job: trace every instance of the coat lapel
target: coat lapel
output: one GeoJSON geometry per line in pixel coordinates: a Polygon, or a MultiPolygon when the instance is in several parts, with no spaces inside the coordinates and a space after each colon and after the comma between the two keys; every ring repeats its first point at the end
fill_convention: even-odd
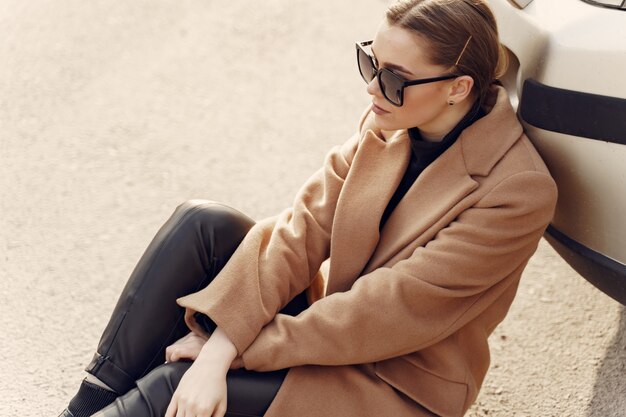
{"type": "Polygon", "coordinates": [[[398,252],[420,236],[431,226],[448,213],[464,198],[477,188],[478,183],[471,178],[466,171],[459,141],[458,141],[421,173],[391,214],[381,233],[377,249],[368,264],[365,273],[382,265],[398,252]]]}
{"type": "Polygon", "coordinates": [[[466,199],[478,186],[478,182],[473,179],[474,176],[486,176],[496,164],[522,135],[522,128],[510,104],[506,90],[501,87],[494,87],[485,106],[488,114],[464,130],[455,143],[435,161],[423,171],[392,213],[382,231],[377,248],[363,272],[367,273],[383,265],[401,250],[424,235],[428,228],[444,217],[456,216],[461,211],[476,202],[466,199]],[[465,199],[465,204],[458,204],[465,199]]]}
{"type": "Polygon", "coordinates": [[[392,133],[368,129],[359,148],[337,204],[331,242],[330,263],[326,294],[348,290],[359,276],[383,265],[399,252],[413,242],[425,244],[418,241],[430,227],[443,218],[453,217],[473,203],[467,197],[479,187],[473,176],[486,176],[508,150],[521,136],[523,131],[510,104],[505,88],[494,86],[490,99],[485,106],[488,114],[464,130],[454,145],[423,171],[394,210],[380,233],[379,226],[382,215],[401,180],[407,167],[411,149],[407,131],[403,130],[392,133]],[[464,199],[467,204],[460,204],[464,199]]]}
{"type": "Polygon", "coordinates": [[[410,154],[410,145],[407,131],[399,131],[385,141],[383,133],[379,136],[371,130],[367,130],[362,141],[344,185],[346,192],[341,194],[338,200],[332,234],[328,286],[325,294],[347,291],[361,272],[377,246],[379,237],[379,225],[383,212],[396,189],[407,167],[410,154]]]}

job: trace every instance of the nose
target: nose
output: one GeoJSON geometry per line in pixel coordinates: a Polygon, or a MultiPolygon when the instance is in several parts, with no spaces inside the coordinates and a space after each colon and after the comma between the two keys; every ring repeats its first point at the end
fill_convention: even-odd
{"type": "Polygon", "coordinates": [[[381,92],[379,83],[377,77],[373,77],[372,80],[368,84],[366,89],[367,93],[373,96],[383,97],[382,96],[382,92],[381,92]]]}

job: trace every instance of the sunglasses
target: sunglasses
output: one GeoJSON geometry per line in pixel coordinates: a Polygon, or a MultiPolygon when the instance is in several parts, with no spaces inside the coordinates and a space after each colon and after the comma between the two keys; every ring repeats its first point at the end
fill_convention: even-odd
{"type": "Polygon", "coordinates": [[[404,88],[411,86],[435,82],[457,78],[458,75],[449,74],[437,77],[413,80],[407,80],[386,68],[378,69],[374,63],[372,56],[367,53],[364,48],[372,44],[374,41],[356,42],[357,60],[359,71],[365,82],[369,84],[375,77],[377,77],[380,88],[385,99],[395,106],[399,107],[403,105],[404,88]]]}

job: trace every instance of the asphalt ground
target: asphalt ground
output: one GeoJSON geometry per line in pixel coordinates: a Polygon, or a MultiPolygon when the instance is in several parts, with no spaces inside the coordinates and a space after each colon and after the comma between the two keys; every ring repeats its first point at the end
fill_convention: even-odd
{"type": "MultiPolygon", "coordinates": [[[[328,148],[346,140],[354,130],[359,116],[369,101],[355,65],[354,41],[372,38],[388,1],[268,0],[261,2],[180,0],[0,1],[0,297],[0,398],[0,416],[56,416],[74,393],[124,282],[154,233],[178,204],[188,199],[203,198],[225,202],[258,219],[277,213],[291,202],[300,184],[319,167],[328,148]]],[[[626,416],[626,310],[591,286],[567,266],[544,241],[526,271],[509,316],[492,336],[492,366],[476,404],[467,416],[626,416]]]]}

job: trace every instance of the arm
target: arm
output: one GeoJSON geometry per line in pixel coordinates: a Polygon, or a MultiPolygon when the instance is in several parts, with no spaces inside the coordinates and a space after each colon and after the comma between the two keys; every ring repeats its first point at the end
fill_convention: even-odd
{"type": "Polygon", "coordinates": [[[178,300],[179,304],[187,308],[186,319],[188,326],[195,331],[200,331],[193,319],[193,313],[198,310],[210,317],[226,334],[236,347],[239,355],[246,349],[262,329],[288,301],[307,288],[324,260],[329,256],[330,236],[337,201],[358,146],[360,134],[356,134],[343,145],[333,148],[326,158],[324,167],[315,173],[299,191],[292,207],[282,212],[279,216],[261,221],[250,230],[229,261],[207,288],[178,300]]]}
{"type": "Polygon", "coordinates": [[[216,328],[208,339],[203,335],[193,332],[189,333],[166,348],[166,356],[165,358],[167,362],[175,362],[182,359],[196,360],[203,351],[210,351],[214,353],[214,356],[229,365],[231,364],[237,355],[236,348],[228,338],[221,328],[216,328]]]}
{"type": "Polygon", "coordinates": [[[547,175],[535,172],[528,172],[515,175],[499,184],[475,206],[464,212],[424,247],[418,247],[410,257],[388,268],[380,268],[358,279],[349,291],[333,294],[318,301],[296,317],[279,314],[263,330],[243,355],[243,362],[247,369],[266,371],[306,364],[337,365],[375,362],[416,351],[442,340],[482,313],[510,285],[514,285],[552,216],[556,199],[556,189],[552,179],[547,175]]]}

